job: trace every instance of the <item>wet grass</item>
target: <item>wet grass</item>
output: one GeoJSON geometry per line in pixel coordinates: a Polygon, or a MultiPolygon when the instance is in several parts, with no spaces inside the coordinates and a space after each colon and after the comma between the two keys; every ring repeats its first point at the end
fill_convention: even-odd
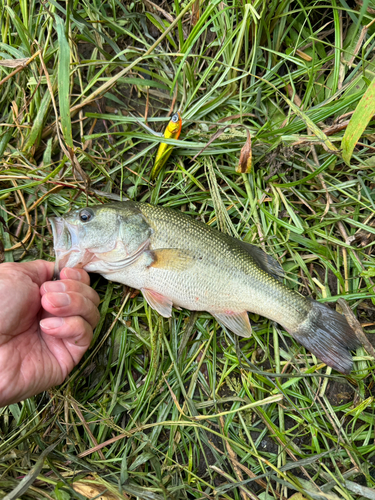
{"type": "MultiPolygon", "coordinates": [[[[242,239],[261,246],[284,266],[289,287],[332,305],[343,297],[373,345],[375,332],[374,185],[374,54],[374,2],[264,0],[217,2],[89,2],[45,3],[8,0],[1,8],[0,93],[0,260],[6,261],[53,259],[52,236],[47,218],[79,207],[127,197],[175,208],[242,239]],[[148,179],[159,138],[138,125],[141,120],[157,131],[163,130],[171,113],[179,108],[183,118],[183,131],[165,168],[154,183],[148,179]],[[249,131],[252,139],[252,166],[250,174],[235,171],[249,131]]],[[[265,500],[294,497],[335,499],[374,498],[375,474],[374,415],[374,358],[362,347],[355,354],[351,376],[339,375],[313,357],[276,324],[252,314],[253,338],[237,340],[221,329],[209,314],[175,310],[169,321],[149,309],[141,294],[93,275],[92,283],[101,296],[101,318],[92,347],[62,387],[0,410],[0,497],[29,499],[138,498],[150,500],[168,498],[246,498],[265,500]]]]}

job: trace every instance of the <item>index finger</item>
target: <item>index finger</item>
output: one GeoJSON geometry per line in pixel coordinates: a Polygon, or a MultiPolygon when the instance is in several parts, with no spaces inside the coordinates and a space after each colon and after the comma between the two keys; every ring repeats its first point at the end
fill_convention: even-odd
{"type": "Polygon", "coordinates": [[[63,279],[69,279],[79,281],[87,285],[90,285],[90,278],[87,272],[84,270],[80,268],[63,268],[60,273],[60,278],[63,279]]]}

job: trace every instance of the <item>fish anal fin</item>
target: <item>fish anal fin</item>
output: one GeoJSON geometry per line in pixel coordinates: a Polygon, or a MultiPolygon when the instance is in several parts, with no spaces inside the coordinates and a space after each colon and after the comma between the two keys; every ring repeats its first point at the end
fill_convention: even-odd
{"type": "Polygon", "coordinates": [[[173,271],[183,271],[190,268],[194,264],[194,259],[191,253],[179,249],[171,248],[162,249],[150,250],[149,253],[152,259],[152,262],[149,267],[151,267],[173,271]]]}
{"type": "Polygon", "coordinates": [[[271,256],[266,253],[260,248],[256,246],[246,242],[235,239],[240,245],[254,260],[259,267],[277,279],[284,278],[284,271],[280,264],[271,256]]]}
{"type": "Polygon", "coordinates": [[[239,312],[232,312],[222,313],[210,312],[216,319],[219,323],[227,328],[237,335],[244,337],[251,337],[252,331],[251,325],[246,311],[238,313],[239,312]]]}
{"type": "Polygon", "coordinates": [[[171,317],[172,311],[172,305],[173,305],[172,301],[168,298],[159,293],[149,289],[143,288],[141,290],[143,295],[150,307],[158,312],[162,316],[167,318],[171,317]]]}

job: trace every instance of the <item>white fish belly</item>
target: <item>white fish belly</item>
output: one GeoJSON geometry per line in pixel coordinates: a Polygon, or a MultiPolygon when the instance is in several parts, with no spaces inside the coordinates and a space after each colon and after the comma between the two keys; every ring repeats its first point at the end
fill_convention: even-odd
{"type": "Polygon", "coordinates": [[[254,283],[251,277],[224,266],[219,273],[216,266],[211,266],[203,262],[193,264],[191,268],[181,271],[171,270],[149,266],[151,260],[147,254],[143,254],[136,262],[131,265],[115,271],[106,272],[107,263],[99,261],[91,263],[84,268],[90,272],[97,272],[103,275],[106,279],[122,283],[136,289],[148,289],[158,293],[171,300],[174,306],[199,311],[206,311],[214,313],[224,313],[249,311],[266,317],[279,323],[288,329],[295,328],[296,322],[300,321],[300,310],[291,310],[286,300],[285,291],[282,290],[278,298],[262,284],[254,283]]]}

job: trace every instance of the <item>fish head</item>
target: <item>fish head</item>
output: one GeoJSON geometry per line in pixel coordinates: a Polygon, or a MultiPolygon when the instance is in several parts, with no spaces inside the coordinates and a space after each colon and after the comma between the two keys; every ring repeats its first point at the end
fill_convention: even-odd
{"type": "Polygon", "coordinates": [[[152,230],[139,209],[131,202],[124,202],[83,208],[71,211],[66,216],[49,218],[52,228],[56,258],[56,267],[59,272],[64,267],[89,268],[89,263],[101,261],[118,266],[130,264],[148,245],[152,230]]]}

